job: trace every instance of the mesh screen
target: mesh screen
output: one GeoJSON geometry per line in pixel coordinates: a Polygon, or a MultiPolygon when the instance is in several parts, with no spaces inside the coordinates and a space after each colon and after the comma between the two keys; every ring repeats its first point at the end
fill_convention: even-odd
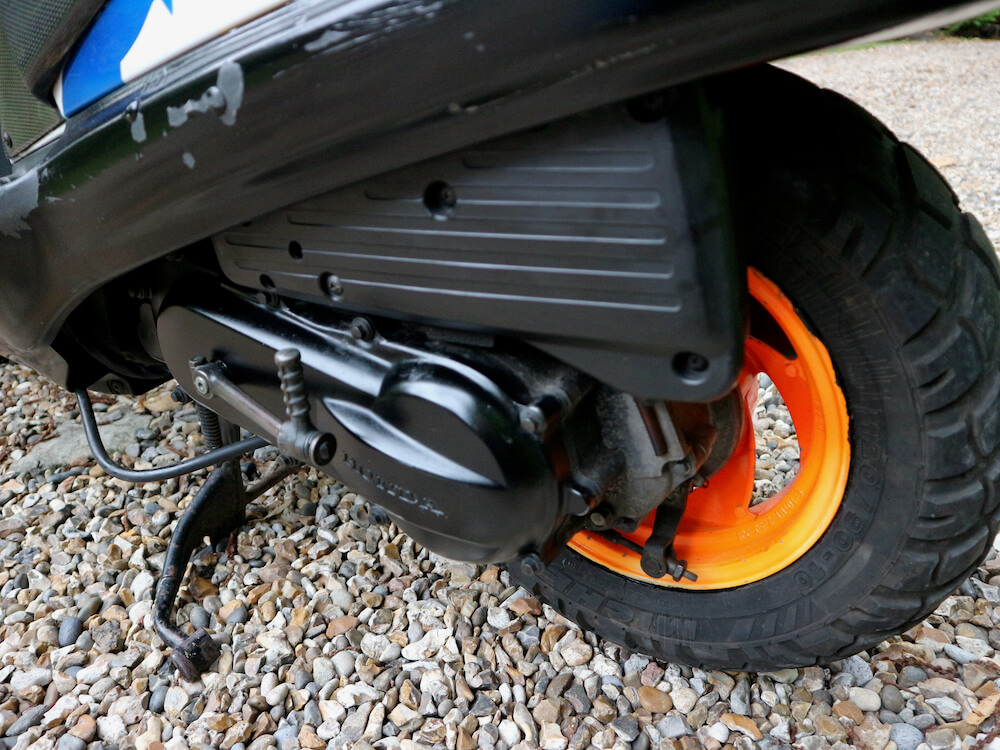
{"type": "Polygon", "coordinates": [[[11,48],[2,29],[0,29],[0,128],[10,136],[11,145],[3,144],[9,156],[18,153],[60,122],[60,116],[55,108],[45,104],[33,95],[23,79],[20,68],[16,65],[11,48]]]}

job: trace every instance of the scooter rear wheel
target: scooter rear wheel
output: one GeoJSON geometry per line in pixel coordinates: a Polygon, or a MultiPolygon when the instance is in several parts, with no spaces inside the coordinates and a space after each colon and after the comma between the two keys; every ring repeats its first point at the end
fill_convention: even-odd
{"type": "Polygon", "coordinates": [[[997,531],[1000,482],[1000,267],[977,221],[959,211],[956,198],[932,166],[859,107],[786,73],[765,68],[718,81],[717,95],[732,112],[733,153],[741,155],[736,195],[748,216],[751,294],[764,304],[796,350],[783,361],[753,337],[747,344],[748,373],[780,367],[796,368],[804,395],[795,393],[794,378],[774,379],[788,403],[802,446],[802,467],[789,488],[759,511],[748,508],[753,452],[746,440],[717,478],[689,499],[694,513],[681,529],[678,554],[700,578],[693,584],[651,579],[631,569],[626,551],[578,537],[541,575],[521,578],[541,599],[605,638],[657,657],[703,667],[758,670],[821,663],[857,652],[920,621],[973,570],[986,554],[997,531]],[[700,508],[698,493],[710,493],[727,471],[740,479],[700,508]],[[810,338],[819,346],[814,356],[808,352],[810,338]],[[772,513],[773,523],[753,524],[772,513]]]}

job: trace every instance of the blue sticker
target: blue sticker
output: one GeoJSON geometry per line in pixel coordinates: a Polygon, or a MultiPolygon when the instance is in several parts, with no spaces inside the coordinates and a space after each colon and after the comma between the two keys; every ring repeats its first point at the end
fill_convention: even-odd
{"type": "Polygon", "coordinates": [[[97,99],[123,85],[121,62],[135,43],[153,4],[162,1],[172,14],[172,0],[111,0],[92,27],[64,73],[62,81],[62,104],[65,115],[71,115],[97,99]]]}

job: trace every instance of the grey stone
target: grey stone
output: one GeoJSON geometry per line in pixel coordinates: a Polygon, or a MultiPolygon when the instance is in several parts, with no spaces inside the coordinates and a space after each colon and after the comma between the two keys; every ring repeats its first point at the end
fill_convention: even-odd
{"type": "Polygon", "coordinates": [[[882,706],[886,709],[895,713],[902,711],[905,706],[905,700],[900,690],[894,685],[889,684],[884,686],[880,694],[882,706]]]}
{"type": "MultiPolygon", "coordinates": [[[[77,460],[93,458],[81,422],[56,417],[56,437],[34,444],[24,456],[11,464],[9,470],[17,474],[30,471],[62,468],[77,460]]],[[[120,452],[133,442],[135,430],[147,427],[151,419],[148,415],[142,415],[129,411],[120,419],[110,424],[101,426],[101,439],[109,452],[120,452]]]]}
{"type": "Polygon", "coordinates": [[[684,718],[676,714],[669,714],[656,723],[656,728],[662,738],[675,739],[692,733],[690,728],[684,718]]]}
{"type": "Polygon", "coordinates": [[[87,743],[83,740],[67,733],[61,737],[56,747],[56,750],[85,750],[87,743]]]}
{"type": "Polygon", "coordinates": [[[870,681],[874,675],[870,664],[863,659],[859,655],[854,655],[842,661],[842,671],[851,675],[854,679],[854,685],[864,685],[870,681]]]}
{"type": "Polygon", "coordinates": [[[639,733],[639,727],[638,722],[634,716],[619,716],[610,723],[610,726],[619,737],[628,742],[635,740],[639,733]]]}
{"type": "Polygon", "coordinates": [[[195,606],[190,611],[189,616],[189,620],[192,626],[197,630],[207,628],[210,623],[210,617],[207,611],[202,606],[195,606]]]}
{"type": "Polygon", "coordinates": [[[161,685],[152,692],[149,702],[149,709],[152,713],[157,714],[163,713],[165,700],[168,688],[168,685],[161,685]]]}
{"type": "Polygon", "coordinates": [[[898,750],[915,750],[918,745],[924,741],[924,735],[921,730],[913,726],[903,723],[900,723],[891,725],[890,740],[896,743],[898,750]]]}
{"type": "Polygon", "coordinates": [[[31,708],[24,712],[7,730],[6,736],[11,737],[15,737],[21,734],[30,728],[35,726],[41,722],[43,716],[49,708],[45,705],[39,705],[31,708]]]}
{"type": "Polygon", "coordinates": [[[80,618],[75,616],[66,616],[60,623],[58,634],[58,640],[60,647],[64,647],[72,645],[76,642],[83,630],[83,624],[80,618]]]}

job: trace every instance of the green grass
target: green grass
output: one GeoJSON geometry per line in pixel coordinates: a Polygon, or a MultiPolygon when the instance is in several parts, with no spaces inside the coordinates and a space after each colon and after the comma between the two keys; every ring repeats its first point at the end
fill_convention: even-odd
{"type": "Polygon", "coordinates": [[[986,36],[995,38],[1000,26],[1000,10],[995,10],[977,17],[945,27],[945,33],[958,36],[986,36]]]}

